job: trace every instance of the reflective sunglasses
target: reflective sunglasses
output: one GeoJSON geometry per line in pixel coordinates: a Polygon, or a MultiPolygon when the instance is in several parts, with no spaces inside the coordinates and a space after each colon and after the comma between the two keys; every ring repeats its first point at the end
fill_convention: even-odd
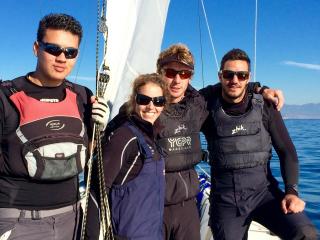
{"type": "Polygon", "coordinates": [[[136,103],[139,105],[147,105],[152,101],[154,106],[159,107],[163,107],[165,105],[166,101],[165,97],[164,96],[152,97],[154,98],[141,94],[137,94],[136,97],[136,103]]]}
{"type": "Polygon", "coordinates": [[[61,47],[58,45],[50,43],[47,43],[39,41],[39,47],[45,51],[46,52],[57,57],[58,56],[63,52],[65,56],[66,59],[72,59],[76,57],[78,53],[78,49],[77,48],[69,47],[65,48],[61,47]]]}
{"type": "Polygon", "coordinates": [[[187,79],[191,77],[193,73],[193,71],[189,70],[182,70],[178,71],[174,69],[168,68],[167,69],[163,69],[164,72],[166,77],[171,79],[175,78],[178,73],[181,79],[187,79]]]}
{"type": "Polygon", "coordinates": [[[222,77],[227,80],[231,80],[235,77],[233,76],[236,75],[238,79],[238,80],[243,81],[248,79],[249,77],[249,72],[247,71],[236,71],[226,70],[222,70],[221,73],[222,77]]]}

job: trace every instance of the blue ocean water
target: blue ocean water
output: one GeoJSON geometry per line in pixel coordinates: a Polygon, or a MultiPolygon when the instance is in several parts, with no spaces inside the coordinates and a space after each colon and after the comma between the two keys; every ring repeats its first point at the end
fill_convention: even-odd
{"type": "MultiPolygon", "coordinates": [[[[296,148],[299,159],[300,168],[299,187],[299,195],[306,203],[305,211],[317,228],[318,232],[320,232],[320,120],[297,120],[289,119],[284,121],[296,148]]],[[[279,161],[278,157],[275,151],[273,151],[273,156],[271,162],[272,172],[279,182],[282,183],[279,161]]],[[[210,173],[209,166],[201,162],[200,166],[210,173]]],[[[206,149],[206,143],[204,137],[202,136],[203,149],[206,149]]]]}

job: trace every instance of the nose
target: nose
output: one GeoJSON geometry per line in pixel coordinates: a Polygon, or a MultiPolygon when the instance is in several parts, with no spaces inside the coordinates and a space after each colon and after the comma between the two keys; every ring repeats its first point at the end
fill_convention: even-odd
{"type": "Polygon", "coordinates": [[[235,74],[234,74],[232,79],[230,80],[233,82],[238,82],[239,80],[237,75],[235,74]]]}
{"type": "Polygon", "coordinates": [[[56,57],[57,62],[58,61],[65,62],[66,60],[65,53],[63,52],[61,52],[61,54],[57,56],[56,57]]]}
{"type": "Polygon", "coordinates": [[[148,103],[146,107],[149,109],[154,109],[155,107],[152,100],[151,102],[150,100],[149,105],[148,103]]]}
{"type": "Polygon", "coordinates": [[[180,83],[181,81],[180,75],[177,73],[174,78],[175,79],[173,79],[175,83],[180,83]]]}

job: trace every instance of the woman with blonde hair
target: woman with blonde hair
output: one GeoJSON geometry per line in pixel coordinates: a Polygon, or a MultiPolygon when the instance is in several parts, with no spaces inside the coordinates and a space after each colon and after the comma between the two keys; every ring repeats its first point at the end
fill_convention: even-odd
{"type": "Polygon", "coordinates": [[[122,117],[122,122],[115,130],[108,134],[106,142],[103,146],[103,153],[105,180],[111,211],[113,229],[117,239],[146,239],[163,240],[162,226],[163,222],[164,192],[165,183],[164,176],[164,162],[161,151],[155,142],[156,131],[161,125],[156,121],[164,108],[169,96],[166,84],[158,73],[140,75],[134,81],[131,95],[128,102],[125,105],[125,111],[119,113],[122,117]]]}

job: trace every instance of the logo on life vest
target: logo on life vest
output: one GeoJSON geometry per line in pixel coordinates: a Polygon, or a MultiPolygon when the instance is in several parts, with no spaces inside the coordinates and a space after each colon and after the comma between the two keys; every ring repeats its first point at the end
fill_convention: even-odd
{"type": "Polygon", "coordinates": [[[46,127],[50,130],[57,131],[63,129],[65,126],[65,124],[60,122],[60,120],[52,120],[46,123],[46,127]]]}
{"type": "Polygon", "coordinates": [[[178,126],[175,130],[174,134],[178,134],[179,133],[183,130],[187,130],[187,129],[184,124],[182,124],[178,126]]]}
{"type": "Polygon", "coordinates": [[[234,129],[232,129],[232,135],[238,133],[240,131],[245,131],[247,130],[243,127],[242,123],[240,126],[236,126],[236,128],[234,129]]]}
{"type": "Polygon", "coordinates": [[[191,145],[192,145],[191,141],[191,137],[187,136],[189,137],[184,137],[168,138],[168,140],[170,144],[169,151],[177,151],[182,150],[191,149],[191,145]]]}

